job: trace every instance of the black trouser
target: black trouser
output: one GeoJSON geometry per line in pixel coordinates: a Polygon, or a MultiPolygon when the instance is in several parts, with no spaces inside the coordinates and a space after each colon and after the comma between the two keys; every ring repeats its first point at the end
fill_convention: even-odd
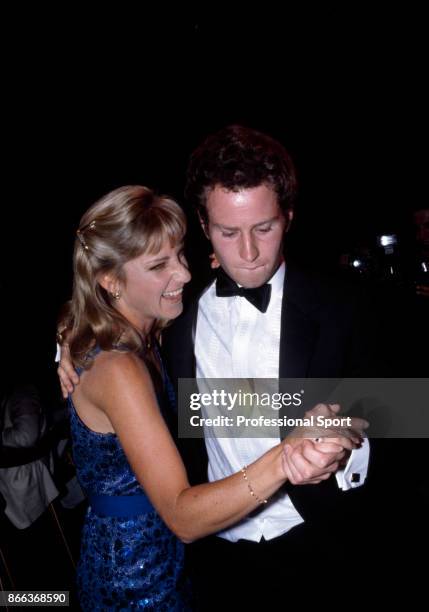
{"type": "Polygon", "coordinates": [[[417,562],[416,554],[427,553],[425,538],[419,528],[415,530],[409,518],[403,525],[396,521],[375,521],[370,523],[357,515],[353,521],[327,521],[316,526],[300,525],[284,535],[272,540],[257,543],[243,540],[233,543],[216,536],[211,536],[187,546],[187,563],[193,584],[198,612],[241,610],[253,610],[261,606],[264,611],[278,610],[281,605],[287,606],[298,599],[304,605],[348,605],[354,602],[364,605],[371,598],[381,596],[385,602],[394,602],[399,594],[407,594],[412,600],[417,591],[421,591],[427,582],[422,575],[423,565],[417,562]]]}
{"type": "Polygon", "coordinates": [[[242,540],[233,543],[216,536],[211,536],[187,546],[187,561],[192,580],[199,611],[208,612],[212,610],[224,611],[247,608],[252,611],[256,606],[263,605],[265,610],[276,610],[283,600],[286,605],[290,595],[303,596],[303,602],[309,598],[308,588],[311,578],[313,562],[313,553],[320,558],[320,547],[325,548],[315,531],[305,525],[300,525],[284,535],[273,539],[256,542],[242,540]]]}

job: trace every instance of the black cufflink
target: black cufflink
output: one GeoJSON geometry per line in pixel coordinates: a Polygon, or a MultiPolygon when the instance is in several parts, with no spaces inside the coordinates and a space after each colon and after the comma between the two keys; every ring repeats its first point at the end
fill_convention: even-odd
{"type": "Polygon", "coordinates": [[[351,480],[352,483],[359,483],[360,481],[360,474],[358,473],[352,473],[351,480]]]}

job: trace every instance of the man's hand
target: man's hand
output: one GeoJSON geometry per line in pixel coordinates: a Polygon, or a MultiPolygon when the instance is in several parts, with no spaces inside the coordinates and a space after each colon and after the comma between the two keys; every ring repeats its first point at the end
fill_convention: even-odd
{"type": "Polygon", "coordinates": [[[322,443],[317,445],[313,441],[305,439],[299,445],[294,448],[290,444],[285,444],[283,456],[283,469],[288,479],[288,481],[295,485],[302,484],[317,484],[327,479],[338,470],[341,461],[345,456],[345,451],[341,446],[331,443],[322,443]]]}
{"type": "Polygon", "coordinates": [[[79,383],[79,377],[72,363],[68,344],[64,343],[61,347],[61,359],[57,371],[60,381],[61,390],[64,398],[67,399],[68,395],[74,392],[74,386],[79,383]]]}
{"type": "MultiPolygon", "coordinates": [[[[352,417],[350,426],[344,427],[298,427],[284,440],[283,468],[288,479],[293,484],[317,484],[329,478],[347,460],[350,453],[353,449],[359,447],[362,441],[364,429],[368,427],[368,423],[362,419],[352,417]]],[[[328,418],[335,418],[341,407],[337,404],[330,405],[319,404],[305,414],[306,418],[320,416],[328,418]]]]}

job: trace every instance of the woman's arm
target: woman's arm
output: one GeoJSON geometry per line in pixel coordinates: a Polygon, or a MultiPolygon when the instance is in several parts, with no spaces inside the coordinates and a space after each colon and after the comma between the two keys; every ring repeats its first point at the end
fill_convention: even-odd
{"type": "MultiPolygon", "coordinates": [[[[260,500],[269,498],[287,479],[283,458],[283,444],[278,444],[247,468],[247,482],[242,471],[216,482],[190,487],[183,463],[159,410],[151,378],[144,364],[134,354],[103,353],[98,356],[93,367],[82,380],[80,392],[85,394],[86,398],[105,413],[118,436],[132,468],[138,480],[165,522],[180,539],[187,542],[221,530],[241,519],[260,505],[260,500]],[[255,495],[250,494],[249,484],[255,495]]],[[[330,453],[325,453],[326,461],[312,475],[320,480],[330,475],[338,466],[330,453]]],[[[332,451],[337,451],[342,448],[332,444],[332,451]]]]}

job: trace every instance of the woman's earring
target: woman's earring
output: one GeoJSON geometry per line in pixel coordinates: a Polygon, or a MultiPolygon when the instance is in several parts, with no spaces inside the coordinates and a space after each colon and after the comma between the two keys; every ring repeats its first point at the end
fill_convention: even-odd
{"type": "Polygon", "coordinates": [[[116,290],[116,292],[112,293],[111,292],[112,297],[116,300],[119,300],[121,296],[121,294],[120,290],[116,290]]]}

